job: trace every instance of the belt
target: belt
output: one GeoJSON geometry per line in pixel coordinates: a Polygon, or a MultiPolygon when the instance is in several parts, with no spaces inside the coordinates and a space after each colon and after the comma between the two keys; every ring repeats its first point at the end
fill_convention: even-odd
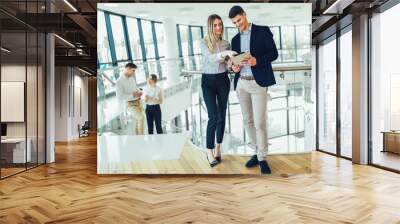
{"type": "Polygon", "coordinates": [[[201,73],[204,75],[222,75],[228,73],[228,71],[224,71],[226,72],[214,73],[201,73]]]}
{"type": "Polygon", "coordinates": [[[240,76],[240,79],[247,80],[255,80],[254,76],[240,76]]]}
{"type": "Polygon", "coordinates": [[[140,98],[133,100],[126,101],[129,102],[133,102],[131,103],[136,102],[140,101],[140,98]]]}

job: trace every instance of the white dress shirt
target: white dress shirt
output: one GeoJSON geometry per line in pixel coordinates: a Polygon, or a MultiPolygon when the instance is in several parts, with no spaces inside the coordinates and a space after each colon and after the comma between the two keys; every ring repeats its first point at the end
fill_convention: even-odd
{"type": "Polygon", "coordinates": [[[147,85],[145,89],[144,90],[144,95],[147,96],[151,97],[146,102],[146,104],[151,105],[156,105],[160,103],[158,101],[161,99],[162,95],[162,88],[157,85],[154,86],[154,87],[147,85]]]}
{"type": "Polygon", "coordinates": [[[139,91],[135,80],[133,76],[129,77],[129,78],[124,75],[126,74],[122,74],[116,82],[116,94],[118,98],[119,99],[123,101],[131,101],[139,99],[141,97],[133,97],[133,92],[135,91],[139,91]]]}
{"type": "MultiPolygon", "coordinates": [[[[241,52],[250,52],[250,42],[252,25],[251,23],[247,31],[240,32],[240,38],[241,52]]],[[[244,65],[241,67],[240,74],[242,76],[253,76],[252,72],[251,67],[250,65],[244,65]]]]}

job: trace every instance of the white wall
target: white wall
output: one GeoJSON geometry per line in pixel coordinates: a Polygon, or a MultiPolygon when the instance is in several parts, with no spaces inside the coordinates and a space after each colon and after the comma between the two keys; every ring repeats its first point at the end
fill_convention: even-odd
{"type": "Polygon", "coordinates": [[[56,88],[55,95],[55,141],[67,141],[79,138],[78,128],[78,124],[81,125],[88,120],[88,78],[81,72],[75,68],[69,67],[56,67],[55,84],[56,88]]]}
{"type": "MultiPolygon", "coordinates": [[[[1,81],[11,81],[26,82],[25,78],[26,74],[26,68],[25,64],[21,65],[22,64],[6,64],[1,66],[1,81]]],[[[27,122],[10,122],[8,123],[7,124],[7,136],[10,137],[25,137],[25,123],[27,122]]],[[[7,110],[7,108],[1,108],[1,110],[7,110]]],[[[31,70],[32,68],[28,66],[28,70],[31,70]]]]}
{"type": "MultiPolygon", "coordinates": [[[[27,136],[30,141],[30,145],[32,158],[32,162],[36,162],[36,158],[38,158],[40,163],[44,163],[45,155],[44,157],[45,143],[45,127],[44,102],[45,98],[44,81],[44,74],[41,66],[20,64],[21,63],[6,63],[1,65],[1,82],[24,82],[26,86],[26,98],[23,104],[21,113],[26,114],[26,119],[24,118],[22,122],[6,122],[7,126],[7,137],[12,138],[19,138],[27,136]]],[[[17,113],[10,107],[1,107],[2,112],[17,113]]],[[[20,95],[25,92],[21,89],[20,95]]],[[[2,98],[8,96],[2,94],[2,98]]]]}

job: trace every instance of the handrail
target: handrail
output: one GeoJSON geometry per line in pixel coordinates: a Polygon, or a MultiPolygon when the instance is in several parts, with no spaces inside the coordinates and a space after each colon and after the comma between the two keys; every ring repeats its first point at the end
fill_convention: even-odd
{"type": "Polygon", "coordinates": [[[274,72],[277,71],[285,72],[288,71],[298,71],[311,70],[311,65],[299,65],[295,66],[277,66],[272,68],[274,72]]]}
{"type": "MultiPolygon", "coordinates": [[[[286,71],[305,70],[311,70],[311,65],[304,64],[300,65],[298,64],[300,63],[295,63],[294,62],[295,66],[291,66],[283,65],[285,66],[280,66],[280,64],[273,64],[273,71],[286,71]]],[[[142,65],[146,64],[150,62],[161,62],[172,61],[179,62],[184,59],[183,57],[180,57],[176,58],[161,58],[157,60],[151,61],[147,61],[137,62],[134,64],[138,65],[142,65]]],[[[103,69],[98,69],[98,72],[102,72],[110,70],[115,70],[120,68],[121,66],[116,66],[111,67],[103,69]]],[[[189,56],[186,58],[193,58],[191,57],[202,56],[200,55],[195,55],[193,56],[189,56]]],[[[291,64],[289,63],[284,63],[287,64],[291,64]]]]}
{"type": "MultiPolygon", "coordinates": [[[[280,71],[278,72],[297,71],[309,71],[311,70],[311,66],[309,65],[303,65],[299,66],[285,66],[273,67],[273,71],[275,72],[280,71]]],[[[191,77],[194,75],[198,75],[203,73],[203,71],[199,70],[190,70],[182,69],[181,72],[182,76],[186,78],[191,77]]],[[[115,82],[105,75],[102,74],[103,72],[98,75],[103,75],[103,77],[109,81],[112,85],[113,86],[115,86],[115,82]]],[[[112,68],[115,69],[117,68],[112,68]]]]}
{"type": "MultiPolygon", "coordinates": [[[[301,66],[286,66],[272,67],[273,71],[279,71],[283,72],[288,71],[298,71],[311,70],[311,66],[309,65],[303,65],[301,66]]],[[[182,73],[187,74],[200,74],[204,73],[200,70],[184,70],[186,69],[182,70],[182,73]]]]}

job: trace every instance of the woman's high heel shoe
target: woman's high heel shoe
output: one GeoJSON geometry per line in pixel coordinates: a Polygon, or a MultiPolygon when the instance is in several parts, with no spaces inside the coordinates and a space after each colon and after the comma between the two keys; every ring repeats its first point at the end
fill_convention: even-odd
{"type": "Polygon", "coordinates": [[[208,162],[211,168],[212,167],[213,167],[218,164],[218,161],[216,160],[210,161],[209,156],[208,158],[208,154],[206,154],[206,157],[208,162]]]}

